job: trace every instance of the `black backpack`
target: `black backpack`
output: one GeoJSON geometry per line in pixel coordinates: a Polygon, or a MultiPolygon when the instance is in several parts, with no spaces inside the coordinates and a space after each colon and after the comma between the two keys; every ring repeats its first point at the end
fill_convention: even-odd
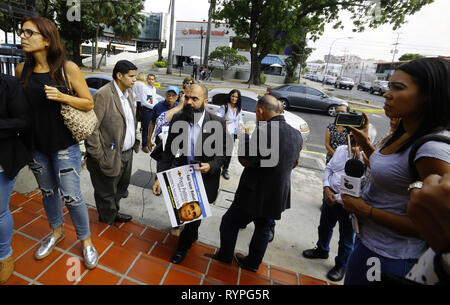
{"type": "Polygon", "coordinates": [[[420,147],[425,143],[431,141],[435,141],[442,142],[446,143],[450,145],[450,138],[446,136],[433,133],[434,134],[429,134],[422,137],[417,140],[413,143],[408,157],[409,169],[411,176],[415,182],[416,181],[421,180],[420,176],[415,166],[414,159],[417,152],[420,147]]]}

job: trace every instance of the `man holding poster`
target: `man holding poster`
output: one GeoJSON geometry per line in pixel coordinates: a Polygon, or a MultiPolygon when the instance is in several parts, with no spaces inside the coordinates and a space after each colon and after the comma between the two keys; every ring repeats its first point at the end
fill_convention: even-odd
{"type": "MultiPolygon", "coordinates": [[[[201,173],[201,179],[193,179],[198,176],[191,173],[193,181],[204,184],[208,202],[211,203],[215,201],[218,194],[221,168],[225,161],[227,153],[231,153],[232,143],[231,137],[227,134],[225,120],[205,110],[208,100],[208,93],[206,87],[201,84],[194,84],[187,88],[185,96],[185,104],[183,110],[174,116],[170,126],[165,148],[159,161],[158,176],[161,177],[162,172],[170,173],[162,180],[156,180],[152,192],[158,196],[161,192],[161,188],[175,194],[183,194],[183,188],[181,184],[188,183],[187,176],[185,168],[193,169],[196,174],[201,173]],[[176,179],[172,172],[176,166],[181,174],[177,183],[168,179],[176,179]],[[167,185],[177,186],[177,190],[168,189],[167,185]],[[185,167],[182,165],[190,165],[185,167]]],[[[177,249],[172,259],[172,263],[177,264],[182,262],[191,246],[198,238],[198,229],[202,220],[197,220],[186,223],[179,237],[177,249]]],[[[197,201],[194,198],[183,202],[197,201]]],[[[209,205],[205,202],[204,207],[209,209],[209,205]]],[[[195,209],[195,204],[188,207],[195,209]]]]}

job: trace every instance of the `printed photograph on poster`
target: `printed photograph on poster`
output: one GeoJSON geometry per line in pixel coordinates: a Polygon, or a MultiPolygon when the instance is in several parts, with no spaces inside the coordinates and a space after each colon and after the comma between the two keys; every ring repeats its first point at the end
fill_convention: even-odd
{"type": "Polygon", "coordinates": [[[171,169],[163,172],[157,173],[158,178],[165,201],[172,227],[176,227],[184,224],[211,216],[211,212],[203,182],[201,173],[194,170],[199,164],[192,164],[171,169]]]}

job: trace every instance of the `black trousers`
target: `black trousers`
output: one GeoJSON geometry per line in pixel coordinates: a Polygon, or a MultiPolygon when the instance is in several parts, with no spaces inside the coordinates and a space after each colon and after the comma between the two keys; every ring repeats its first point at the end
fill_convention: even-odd
{"type": "Polygon", "coordinates": [[[198,229],[201,223],[201,220],[197,220],[189,223],[185,225],[181,233],[180,234],[177,249],[177,251],[186,251],[190,249],[192,245],[198,238],[198,229]]]}
{"type": "Polygon", "coordinates": [[[132,168],[133,150],[131,149],[122,153],[121,159],[121,170],[119,175],[115,177],[112,177],[104,175],[96,161],[88,156],[86,162],[87,168],[89,171],[94,190],[94,197],[100,221],[109,224],[113,224],[120,208],[120,200],[127,190],[130,182],[132,168]]]}

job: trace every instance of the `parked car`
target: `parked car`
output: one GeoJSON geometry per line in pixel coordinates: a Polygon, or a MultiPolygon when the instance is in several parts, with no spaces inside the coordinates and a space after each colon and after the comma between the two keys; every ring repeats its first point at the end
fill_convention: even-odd
{"type": "MultiPolygon", "coordinates": [[[[258,99],[258,95],[255,93],[250,91],[240,90],[241,94],[242,110],[242,115],[244,123],[252,122],[256,123],[256,103],[258,99]]],[[[209,91],[208,96],[209,102],[206,109],[211,112],[215,114],[218,112],[220,106],[225,104],[228,100],[228,93],[232,90],[229,88],[215,88],[209,91]]],[[[298,116],[285,110],[283,114],[288,124],[300,132],[305,143],[309,137],[310,131],[309,127],[305,120],[298,116]]]]}
{"type": "Polygon", "coordinates": [[[340,88],[338,89],[346,88],[344,89],[349,88],[351,91],[354,85],[354,81],[350,78],[346,77],[343,77],[339,76],[336,80],[336,81],[334,85],[335,88],[340,88]]]}
{"type": "MultiPolygon", "coordinates": [[[[85,77],[89,90],[92,96],[96,93],[98,89],[99,89],[113,80],[112,76],[107,74],[101,74],[99,75],[89,75],[85,77]]],[[[157,93],[155,97],[154,96],[154,101],[158,102],[163,101],[166,99],[157,93]]]]}
{"type": "Polygon", "coordinates": [[[316,81],[317,83],[318,79],[318,76],[316,75],[312,75],[310,79],[312,81],[316,81]]]}
{"type": "Polygon", "coordinates": [[[325,84],[332,85],[334,85],[336,82],[337,78],[329,75],[328,74],[325,78],[325,84]]]}
{"type": "Polygon", "coordinates": [[[328,115],[333,116],[336,114],[335,107],[341,105],[348,107],[348,103],[341,99],[335,97],[329,96],[323,92],[312,87],[300,85],[284,85],[274,88],[267,88],[267,93],[273,95],[281,101],[286,109],[291,108],[289,107],[323,111],[327,113],[328,115]]]}
{"type": "Polygon", "coordinates": [[[388,84],[390,83],[387,81],[379,80],[375,80],[372,85],[370,89],[370,93],[373,94],[376,92],[380,95],[382,95],[388,91],[389,89],[388,84]]]}
{"type": "Polygon", "coordinates": [[[357,86],[357,90],[368,91],[369,91],[372,85],[370,82],[362,81],[364,82],[360,82],[357,86]]]}

